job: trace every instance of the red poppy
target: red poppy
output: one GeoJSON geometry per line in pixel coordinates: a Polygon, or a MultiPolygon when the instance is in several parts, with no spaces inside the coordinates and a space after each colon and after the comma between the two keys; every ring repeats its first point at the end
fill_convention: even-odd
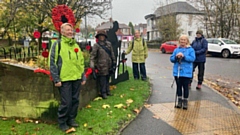
{"type": "Polygon", "coordinates": [[[47,43],[43,42],[42,43],[42,48],[45,49],[47,48],[47,43]]]}
{"type": "Polygon", "coordinates": [[[33,34],[35,38],[40,38],[41,34],[39,31],[35,31],[33,34]]]}
{"type": "Polygon", "coordinates": [[[42,73],[48,75],[51,81],[53,81],[53,79],[51,75],[49,70],[42,69],[38,68],[39,69],[36,69],[35,68],[34,73],[42,73]]]}
{"type": "Polygon", "coordinates": [[[96,43],[98,43],[98,39],[96,37],[96,43]]]}
{"type": "Polygon", "coordinates": [[[64,23],[61,21],[61,17],[64,16],[65,16],[66,19],[67,17],[67,22],[73,25],[74,27],[75,25],[75,19],[74,15],[72,11],[68,6],[64,5],[59,5],[55,7],[52,10],[52,20],[57,31],[58,30],[60,33],[60,26],[64,23]]]}
{"type": "Polygon", "coordinates": [[[74,51],[76,53],[78,53],[79,49],[77,48],[75,48],[74,51]]]}
{"type": "Polygon", "coordinates": [[[49,52],[45,51],[43,51],[42,54],[43,57],[46,58],[49,56],[49,52]]]}
{"type": "Polygon", "coordinates": [[[86,50],[90,51],[91,47],[92,46],[88,45],[86,46],[86,50]]]}
{"type": "Polygon", "coordinates": [[[92,68],[88,68],[85,73],[86,78],[88,78],[88,77],[92,72],[92,68]]]}
{"type": "Polygon", "coordinates": [[[80,29],[78,28],[76,28],[76,33],[79,33],[80,31],[80,29]]]}

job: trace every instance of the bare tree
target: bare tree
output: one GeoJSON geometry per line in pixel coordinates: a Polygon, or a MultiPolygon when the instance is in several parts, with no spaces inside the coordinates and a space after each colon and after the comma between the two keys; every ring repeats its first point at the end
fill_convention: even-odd
{"type": "Polygon", "coordinates": [[[156,21],[156,25],[159,31],[163,42],[170,40],[177,40],[181,32],[179,21],[179,18],[177,18],[177,14],[173,13],[171,8],[169,7],[171,6],[164,6],[164,8],[160,5],[161,6],[157,9],[158,15],[156,18],[157,22],[156,21]]]}
{"type": "Polygon", "coordinates": [[[208,33],[210,37],[216,37],[233,38],[239,38],[239,24],[238,20],[239,16],[239,8],[240,0],[187,0],[195,4],[195,7],[197,7],[201,10],[205,11],[206,14],[205,19],[205,24],[207,28],[207,33],[208,33]],[[237,33],[237,37],[236,36],[237,33]]]}

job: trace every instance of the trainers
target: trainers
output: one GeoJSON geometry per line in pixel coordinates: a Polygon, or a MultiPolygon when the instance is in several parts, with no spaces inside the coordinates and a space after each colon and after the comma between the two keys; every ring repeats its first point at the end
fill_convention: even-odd
{"type": "Polygon", "coordinates": [[[61,123],[63,124],[59,124],[59,128],[63,131],[65,132],[66,131],[69,129],[69,125],[68,127],[66,123],[61,123]]]}
{"type": "Polygon", "coordinates": [[[198,90],[202,89],[201,88],[201,84],[198,84],[196,88],[198,90]]]}
{"type": "Polygon", "coordinates": [[[185,99],[183,101],[183,109],[186,110],[188,109],[188,101],[189,100],[185,99]]]}

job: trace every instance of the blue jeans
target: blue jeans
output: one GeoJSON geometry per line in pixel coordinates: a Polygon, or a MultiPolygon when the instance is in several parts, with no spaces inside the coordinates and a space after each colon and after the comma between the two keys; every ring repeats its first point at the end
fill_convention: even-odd
{"type": "Polygon", "coordinates": [[[134,80],[135,79],[139,79],[140,78],[139,75],[139,66],[140,68],[141,79],[144,80],[147,78],[146,73],[145,63],[132,63],[133,71],[134,80]]]}

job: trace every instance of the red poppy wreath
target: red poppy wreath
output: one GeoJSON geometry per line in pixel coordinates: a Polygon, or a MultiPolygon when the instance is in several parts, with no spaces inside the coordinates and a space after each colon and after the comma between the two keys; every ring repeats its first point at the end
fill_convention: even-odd
{"type": "Polygon", "coordinates": [[[73,25],[74,27],[75,25],[75,20],[74,15],[72,11],[68,6],[64,5],[59,5],[55,7],[52,10],[52,20],[54,25],[57,31],[58,30],[60,33],[60,28],[63,23],[69,23],[73,25]]]}

